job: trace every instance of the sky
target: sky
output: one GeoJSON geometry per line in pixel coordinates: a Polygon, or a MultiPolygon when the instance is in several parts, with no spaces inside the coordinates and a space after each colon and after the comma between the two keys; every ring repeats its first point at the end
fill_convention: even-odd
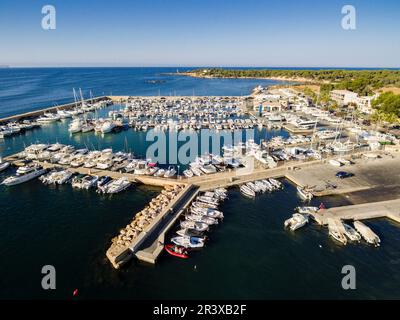
{"type": "Polygon", "coordinates": [[[379,1],[375,0],[313,0],[282,0],[276,1],[260,0],[135,0],[0,0],[0,65],[23,66],[197,66],[324,67],[400,67],[400,0],[379,1]],[[356,10],[356,30],[346,30],[342,28],[342,6],[351,4],[356,10]],[[44,30],[41,25],[43,17],[42,10],[43,5],[53,5],[56,10],[56,30],[44,30]]]}

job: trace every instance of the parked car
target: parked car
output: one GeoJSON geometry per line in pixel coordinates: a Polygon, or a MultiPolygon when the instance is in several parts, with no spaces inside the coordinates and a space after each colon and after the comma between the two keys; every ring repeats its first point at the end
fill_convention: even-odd
{"type": "Polygon", "coordinates": [[[340,171],[336,173],[336,177],[340,178],[341,179],[347,178],[349,177],[353,177],[354,175],[353,173],[342,171],[340,171]]]}

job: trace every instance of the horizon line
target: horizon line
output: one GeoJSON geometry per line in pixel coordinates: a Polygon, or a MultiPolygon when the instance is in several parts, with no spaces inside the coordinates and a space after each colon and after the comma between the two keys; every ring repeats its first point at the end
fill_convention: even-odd
{"type": "Polygon", "coordinates": [[[245,69],[253,68],[276,69],[276,68],[301,69],[366,69],[364,70],[371,69],[400,69],[400,67],[378,66],[371,67],[361,66],[255,66],[257,65],[251,66],[227,65],[223,66],[210,66],[202,65],[198,66],[192,65],[183,65],[179,66],[175,65],[100,65],[83,65],[78,64],[66,65],[22,65],[0,64],[0,69],[25,68],[217,68],[247,68],[245,69]]]}

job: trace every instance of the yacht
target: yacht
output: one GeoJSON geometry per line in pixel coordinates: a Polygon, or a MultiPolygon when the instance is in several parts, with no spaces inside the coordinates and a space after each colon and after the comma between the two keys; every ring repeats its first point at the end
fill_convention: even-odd
{"type": "Polygon", "coordinates": [[[77,118],[73,120],[69,125],[68,131],[72,134],[76,133],[81,132],[82,128],[82,122],[80,118],[77,118]]]}
{"type": "Polygon", "coordinates": [[[11,186],[23,183],[31,180],[44,174],[47,170],[39,166],[31,166],[27,167],[22,167],[18,169],[16,174],[15,176],[11,176],[5,179],[2,183],[3,184],[7,186],[11,186]]]}
{"type": "Polygon", "coordinates": [[[64,110],[58,110],[57,113],[58,117],[59,115],[61,119],[64,119],[72,117],[71,113],[68,112],[64,110]]]}
{"type": "Polygon", "coordinates": [[[102,125],[100,130],[103,134],[112,132],[115,127],[115,124],[111,121],[105,121],[102,125]]]}
{"type": "Polygon", "coordinates": [[[82,133],[84,133],[92,131],[95,129],[94,125],[90,123],[84,123],[81,128],[82,133]]]}
{"type": "Polygon", "coordinates": [[[43,116],[39,117],[36,121],[40,123],[46,124],[55,122],[59,120],[60,120],[60,116],[56,114],[50,113],[45,113],[43,116]]]}
{"type": "Polygon", "coordinates": [[[113,180],[107,184],[105,186],[104,192],[107,193],[112,194],[121,192],[126,189],[131,185],[131,182],[125,177],[123,177],[116,180],[113,180]]]}

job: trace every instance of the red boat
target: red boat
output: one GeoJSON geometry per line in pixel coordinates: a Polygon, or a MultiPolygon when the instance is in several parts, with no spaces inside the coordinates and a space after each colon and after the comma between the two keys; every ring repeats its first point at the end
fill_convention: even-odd
{"type": "Polygon", "coordinates": [[[164,248],[168,253],[174,256],[181,258],[186,259],[190,256],[187,255],[187,250],[182,247],[177,246],[172,244],[168,245],[165,245],[164,248]],[[176,250],[181,250],[180,252],[176,250]]]}

